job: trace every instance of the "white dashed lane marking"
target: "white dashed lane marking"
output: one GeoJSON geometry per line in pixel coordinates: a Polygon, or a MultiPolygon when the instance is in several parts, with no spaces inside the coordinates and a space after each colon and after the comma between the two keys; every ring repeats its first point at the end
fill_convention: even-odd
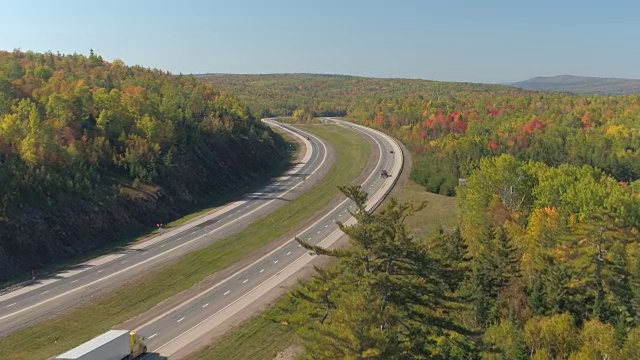
{"type": "Polygon", "coordinates": [[[51,291],[49,290],[47,290],[41,293],[43,295],[48,293],[49,292],[51,291]]]}
{"type": "Polygon", "coordinates": [[[225,296],[230,293],[230,290],[227,291],[222,295],[225,296]]]}
{"type": "Polygon", "coordinates": [[[208,303],[205,304],[201,307],[204,308],[208,306],[210,304],[208,303]]]}
{"type": "Polygon", "coordinates": [[[157,333],[153,333],[155,334],[149,336],[148,338],[151,339],[155,337],[156,335],[157,337],[157,333]]]}
{"type": "Polygon", "coordinates": [[[276,260],[275,259],[274,264],[277,264],[278,262],[278,260],[276,260]]]}
{"type": "Polygon", "coordinates": [[[72,281],[70,282],[73,283],[80,281],[77,279],[72,281]]]}
{"type": "Polygon", "coordinates": [[[246,284],[244,283],[248,282],[248,279],[246,279],[241,283],[246,284]]]}
{"type": "Polygon", "coordinates": [[[104,269],[103,269],[96,272],[100,273],[104,271],[104,269]]]}
{"type": "Polygon", "coordinates": [[[264,272],[264,269],[262,269],[261,268],[260,273],[264,272]]]}
{"type": "Polygon", "coordinates": [[[178,323],[184,320],[186,318],[184,317],[181,318],[177,320],[178,323]]]}
{"type": "Polygon", "coordinates": [[[290,255],[291,253],[291,251],[290,251],[285,255],[290,255]]]}
{"type": "Polygon", "coordinates": [[[6,306],[8,308],[13,306],[17,304],[18,303],[13,302],[15,303],[12,303],[6,306]]]}

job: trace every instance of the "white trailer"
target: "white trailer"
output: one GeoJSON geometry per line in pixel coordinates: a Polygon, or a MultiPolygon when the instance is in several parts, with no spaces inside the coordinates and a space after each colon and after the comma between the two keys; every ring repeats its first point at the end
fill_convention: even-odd
{"type": "Polygon", "coordinates": [[[111,330],[94,338],[77,347],[62,354],[55,358],[57,360],[114,360],[131,359],[132,355],[131,337],[130,330],[111,330]]]}

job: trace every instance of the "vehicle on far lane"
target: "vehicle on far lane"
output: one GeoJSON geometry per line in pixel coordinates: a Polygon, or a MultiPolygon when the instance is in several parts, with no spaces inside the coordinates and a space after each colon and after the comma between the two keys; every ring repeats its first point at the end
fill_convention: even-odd
{"type": "Polygon", "coordinates": [[[132,360],[146,353],[148,347],[143,343],[144,338],[140,337],[137,333],[127,330],[110,330],[94,338],[56,357],[54,360],[132,360]]]}

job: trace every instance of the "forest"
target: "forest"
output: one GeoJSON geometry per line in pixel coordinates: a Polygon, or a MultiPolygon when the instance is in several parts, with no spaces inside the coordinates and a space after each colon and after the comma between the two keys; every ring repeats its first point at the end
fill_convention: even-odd
{"type": "Polygon", "coordinates": [[[175,76],[160,70],[126,66],[120,59],[110,63],[92,52],[88,56],[14,51],[0,53],[0,192],[0,282],[109,244],[137,229],[149,229],[156,223],[168,222],[224,195],[236,191],[289,161],[285,141],[254,117],[234,96],[188,76],[175,76]]]}
{"type": "Polygon", "coordinates": [[[355,186],[341,189],[356,205],[356,226],[339,225],[351,239],[352,247],[336,250],[321,249],[300,241],[309,250],[339,259],[334,267],[319,270],[314,279],[295,290],[278,323],[296,326],[310,358],[385,359],[640,359],[640,160],[640,96],[583,96],[526,91],[506,86],[397,79],[374,79],[327,75],[228,75],[176,76],[157,70],[126,66],[119,60],[107,63],[99,56],[44,54],[14,51],[0,53],[0,216],[0,280],[109,243],[118,233],[114,231],[171,219],[190,210],[201,198],[214,198],[243,184],[288,159],[283,140],[258,122],[257,116],[292,115],[299,121],[310,122],[317,115],[346,115],[352,120],[385,131],[400,140],[413,154],[412,178],[430,191],[457,198],[460,225],[425,238],[412,238],[403,220],[422,206],[391,201],[374,215],[363,210],[366,194],[355,186]]]}
{"type": "Polygon", "coordinates": [[[360,189],[348,187],[342,189],[359,207],[354,213],[359,224],[341,229],[351,238],[351,247],[339,250],[326,250],[298,241],[313,252],[337,258],[335,267],[319,270],[315,278],[292,293],[276,322],[294,327],[305,342],[305,358],[395,359],[640,359],[640,96],[591,96],[526,91],[502,86],[404,80],[295,75],[227,76],[223,86],[244,84],[240,92],[258,97],[247,102],[253,109],[292,113],[299,119],[309,119],[309,112],[318,115],[346,113],[351,120],[385,131],[402,142],[414,156],[411,177],[428,191],[458,198],[459,226],[426,238],[411,238],[403,220],[420,205],[392,202],[373,215],[362,210],[366,194],[360,189]],[[298,106],[284,106],[283,99],[300,97],[308,91],[318,96],[298,106]],[[252,93],[265,84],[275,84],[271,92],[252,93]]]}
{"type": "Polygon", "coordinates": [[[465,83],[452,83],[414,79],[391,79],[371,78],[341,75],[303,74],[270,74],[264,75],[203,74],[195,75],[197,79],[210,83],[221,89],[233,92],[257,116],[266,117],[292,115],[298,108],[306,108],[317,116],[344,116],[352,105],[384,97],[391,97],[395,98],[421,95],[425,96],[456,93],[460,94],[475,93],[507,94],[526,93],[526,90],[500,85],[465,83]]]}
{"type": "Polygon", "coordinates": [[[640,122],[640,95],[614,97],[604,96],[585,97],[547,93],[537,93],[517,95],[483,94],[463,94],[454,93],[444,96],[390,98],[374,99],[354,105],[349,109],[349,115],[358,121],[368,125],[384,129],[409,146],[418,157],[411,176],[429,191],[453,196],[459,178],[467,178],[479,165],[480,159],[506,153],[524,161],[529,160],[541,162],[554,167],[564,164],[577,166],[590,165],[602,170],[622,182],[632,183],[640,177],[640,122]]]}
{"type": "Polygon", "coordinates": [[[460,231],[440,236],[454,238],[453,265],[465,268],[465,274],[453,293],[467,309],[454,311],[457,324],[472,332],[457,350],[458,355],[449,354],[441,358],[479,357],[487,359],[628,359],[640,357],[638,343],[640,315],[640,241],[640,154],[639,150],[640,96],[579,96],[549,93],[473,95],[452,93],[444,96],[421,96],[375,99],[352,106],[348,114],[364,124],[386,130],[408,145],[416,157],[411,177],[430,191],[457,196],[460,219],[460,231]],[[454,261],[462,251],[467,260],[454,261]]]}
{"type": "Polygon", "coordinates": [[[636,191],[591,166],[562,165],[556,168],[534,161],[523,162],[507,154],[484,159],[458,195],[461,209],[461,226],[453,231],[442,231],[425,239],[413,238],[404,224],[406,217],[420,208],[420,204],[402,203],[392,200],[374,215],[364,210],[367,194],[356,186],[342,188],[344,194],[356,204],[355,216],[359,223],[350,226],[338,225],[351,239],[350,247],[328,250],[297,240],[306,248],[316,253],[337,258],[336,265],[328,269],[319,269],[311,282],[301,284],[289,297],[273,320],[285,326],[293,326],[304,341],[305,358],[314,359],[586,359],[637,359],[640,355],[640,280],[638,225],[640,200],[636,191]]]}

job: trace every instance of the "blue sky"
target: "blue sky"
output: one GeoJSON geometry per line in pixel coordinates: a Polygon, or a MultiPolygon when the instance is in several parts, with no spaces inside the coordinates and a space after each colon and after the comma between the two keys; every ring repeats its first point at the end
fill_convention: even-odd
{"type": "Polygon", "coordinates": [[[492,82],[511,82],[531,77],[564,74],[596,76],[640,78],[640,2],[624,1],[590,1],[558,0],[516,1],[341,0],[293,1],[289,0],[167,1],[110,0],[102,1],[31,0],[3,3],[0,25],[0,48],[87,54],[91,48],[108,60],[119,58],[129,65],[137,64],[178,73],[272,73],[294,72],[333,73],[368,76],[418,78],[453,81],[492,82]]]}

